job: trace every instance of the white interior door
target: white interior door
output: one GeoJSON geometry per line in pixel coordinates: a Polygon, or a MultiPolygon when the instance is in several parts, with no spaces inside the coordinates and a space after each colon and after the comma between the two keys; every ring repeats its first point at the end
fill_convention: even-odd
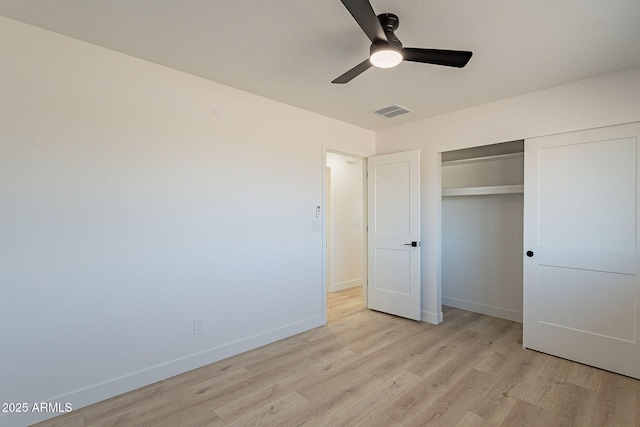
{"type": "Polygon", "coordinates": [[[637,207],[640,180],[638,172],[640,124],[631,124],[532,139],[525,142],[524,250],[524,346],[530,348],[640,379],[640,288],[639,284],[640,258],[638,247],[640,231],[637,207]]]}
{"type": "Polygon", "coordinates": [[[421,320],[420,279],[420,179],[419,150],[369,157],[368,163],[368,308],[416,320],[421,320]]]}

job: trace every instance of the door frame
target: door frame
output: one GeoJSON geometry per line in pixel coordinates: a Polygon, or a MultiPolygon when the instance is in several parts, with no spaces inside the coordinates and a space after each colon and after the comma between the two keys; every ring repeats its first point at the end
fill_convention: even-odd
{"type": "Polygon", "coordinates": [[[363,253],[362,268],[362,277],[363,281],[362,288],[362,297],[363,307],[368,308],[368,209],[367,157],[360,154],[355,154],[324,147],[322,153],[322,249],[322,310],[324,319],[326,324],[327,318],[326,296],[327,290],[327,269],[329,261],[327,260],[328,242],[328,221],[329,217],[327,212],[329,192],[327,186],[327,153],[331,153],[356,158],[362,160],[362,186],[363,204],[362,208],[363,216],[361,224],[363,228],[362,255],[363,253]]]}

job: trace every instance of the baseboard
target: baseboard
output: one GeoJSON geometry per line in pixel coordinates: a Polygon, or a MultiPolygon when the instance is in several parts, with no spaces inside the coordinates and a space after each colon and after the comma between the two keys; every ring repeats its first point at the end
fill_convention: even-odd
{"type": "Polygon", "coordinates": [[[428,323],[432,324],[437,325],[441,323],[443,317],[442,312],[438,313],[423,311],[425,310],[421,311],[421,320],[428,323]]]}
{"type": "MultiPolygon", "coordinates": [[[[61,402],[62,408],[66,402],[73,402],[73,410],[78,409],[168,378],[268,344],[326,324],[325,316],[318,316],[279,328],[232,342],[178,359],[152,367],[82,389],[45,400],[49,402],[61,402]]],[[[28,412],[16,414],[1,414],[0,419],[0,425],[10,427],[24,427],[62,414],[59,413],[50,413],[28,412]]]]}
{"type": "Polygon", "coordinates": [[[329,292],[336,292],[355,287],[362,286],[363,281],[361,277],[358,279],[353,280],[332,284],[331,284],[329,288],[329,292]]]}
{"type": "Polygon", "coordinates": [[[464,300],[442,296],[442,304],[448,306],[478,313],[522,323],[523,319],[523,313],[513,310],[464,300]]]}

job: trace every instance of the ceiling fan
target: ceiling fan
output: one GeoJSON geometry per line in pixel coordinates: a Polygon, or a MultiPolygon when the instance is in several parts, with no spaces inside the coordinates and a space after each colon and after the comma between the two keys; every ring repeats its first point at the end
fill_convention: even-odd
{"type": "Polygon", "coordinates": [[[467,64],[472,55],[471,51],[463,51],[415,48],[405,48],[393,32],[399,27],[399,19],[396,15],[389,13],[384,13],[377,16],[368,0],[341,0],[343,4],[355,19],[372,43],[370,49],[370,57],[345,73],[333,80],[333,84],[345,84],[372,66],[383,68],[389,68],[397,66],[402,60],[462,68],[467,64]]]}

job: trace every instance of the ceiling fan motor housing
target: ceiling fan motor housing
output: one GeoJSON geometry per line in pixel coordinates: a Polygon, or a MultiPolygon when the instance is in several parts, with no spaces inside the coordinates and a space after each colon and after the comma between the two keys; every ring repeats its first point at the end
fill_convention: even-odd
{"type": "Polygon", "coordinates": [[[384,13],[377,16],[380,23],[387,38],[387,40],[375,40],[370,47],[370,54],[373,54],[377,50],[384,48],[390,48],[395,50],[402,51],[403,45],[394,33],[394,31],[399,27],[399,19],[396,14],[384,13]]]}

